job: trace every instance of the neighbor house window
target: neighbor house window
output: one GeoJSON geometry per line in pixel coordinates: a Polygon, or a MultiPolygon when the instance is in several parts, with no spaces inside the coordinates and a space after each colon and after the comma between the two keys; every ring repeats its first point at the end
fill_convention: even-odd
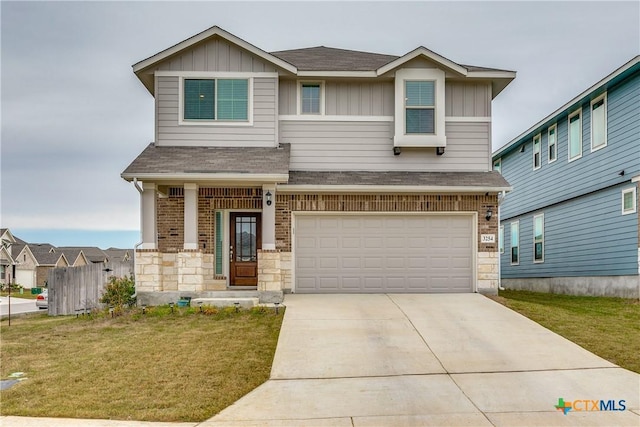
{"type": "Polygon", "coordinates": [[[534,242],[534,263],[540,263],[544,262],[544,214],[534,215],[533,219],[534,229],[533,228],[534,242]]]}
{"type": "Polygon", "coordinates": [[[591,101],[591,150],[594,151],[607,146],[607,98],[606,93],[591,101]]]}
{"type": "Polygon", "coordinates": [[[569,116],[568,135],[568,156],[570,161],[580,158],[582,155],[582,140],[581,117],[581,111],[580,109],[569,116]]]}
{"type": "Polygon", "coordinates": [[[493,170],[498,172],[501,173],[501,158],[496,160],[495,160],[493,164],[493,170]]]}
{"type": "Polygon", "coordinates": [[[405,129],[407,134],[435,134],[435,81],[405,81],[405,115],[406,125],[405,129]]]}
{"type": "Polygon", "coordinates": [[[504,253],[504,225],[501,225],[499,228],[499,234],[498,238],[499,242],[498,241],[499,247],[499,253],[502,254],[504,253]]]}
{"type": "Polygon", "coordinates": [[[300,113],[303,114],[317,115],[322,113],[321,109],[322,101],[322,87],[320,83],[306,83],[302,82],[300,86],[300,113]]]}
{"type": "Polygon", "coordinates": [[[249,116],[249,79],[184,79],[183,119],[191,121],[247,121],[249,116]]]}
{"type": "Polygon", "coordinates": [[[548,128],[548,163],[554,162],[557,158],[557,125],[555,124],[548,128]]]}
{"type": "Polygon", "coordinates": [[[636,188],[635,187],[626,189],[622,191],[622,214],[624,215],[634,213],[636,212],[636,188]]]}
{"type": "Polygon", "coordinates": [[[519,222],[512,222],[511,225],[511,265],[519,265],[519,222]]]}
{"type": "Polygon", "coordinates": [[[541,135],[539,134],[533,137],[533,169],[535,170],[540,168],[541,166],[541,135]]]}

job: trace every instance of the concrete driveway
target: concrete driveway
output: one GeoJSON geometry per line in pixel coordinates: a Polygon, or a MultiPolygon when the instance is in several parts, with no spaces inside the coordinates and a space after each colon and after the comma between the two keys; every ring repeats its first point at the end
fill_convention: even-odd
{"type": "Polygon", "coordinates": [[[640,426],[640,376],[616,366],[493,301],[478,294],[440,295],[288,295],[285,300],[287,309],[275,357],[270,380],[201,426],[239,426],[258,425],[301,426],[472,425],[476,426],[559,425],[640,426]],[[579,402],[565,415],[555,408],[560,397],[566,402],[605,400],[610,410],[613,399],[620,410],[620,400],[624,400],[625,411],[577,411],[594,408],[592,402],[579,402]]]}

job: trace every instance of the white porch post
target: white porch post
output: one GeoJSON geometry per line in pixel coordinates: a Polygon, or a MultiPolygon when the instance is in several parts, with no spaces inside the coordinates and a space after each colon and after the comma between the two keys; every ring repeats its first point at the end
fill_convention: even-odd
{"type": "Polygon", "coordinates": [[[156,212],[156,187],[154,183],[143,182],[143,191],[141,195],[141,207],[142,229],[142,242],[141,249],[157,249],[157,235],[156,212]]]}
{"type": "Polygon", "coordinates": [[[198,185],[194,183],[184,183],[184,250],[193,250],[198,249],[198,185]]]}
{"type": "Polygon", "coordinates": [[[275,227],[275,208],[276,204],[275,200],[276,196],[275,184],[263,184],[263,191],[262,222],[262,250],[276,250],[275,227]],[[271,194],[270,198],[271,204],[267,205],[267,193],[271,194]]]}

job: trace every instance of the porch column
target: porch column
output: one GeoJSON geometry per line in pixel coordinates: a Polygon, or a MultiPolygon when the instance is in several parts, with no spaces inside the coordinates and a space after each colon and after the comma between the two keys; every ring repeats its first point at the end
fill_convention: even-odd
{"type": "Polygon", "coordinates": [[[198,249],[198,185],[194,183],[184,183],[184,250],[193,250],[198,249]]]}
{"type": "Polygon", "coordinates": [[[262,221],[262,250],[276,250],[275,229],[275,208],[276,204],[275,200],[276,196],[275,184],[264,184],[262,190],[263,190],[262,221]],[[268,198],[266,193],[270,193],[271,204],[269,206],[267,203],[268,198]]]}
{"type": "Polygon", "coordinates": [[[157,249],[157,235],[156,212],[156,185],[153,183],[143,182],[142,187],[143,191],[141,195],[141,209],[142,233],[142,242],[141,249],[157,249]]]}

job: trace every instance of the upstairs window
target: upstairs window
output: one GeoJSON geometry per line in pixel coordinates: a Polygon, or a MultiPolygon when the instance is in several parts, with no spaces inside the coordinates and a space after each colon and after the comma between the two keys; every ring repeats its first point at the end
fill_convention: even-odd
{"type": "Polygon", "coordinates": [[[591,101],[591,151],[595,151],[599,149],[604,148],[607,144],[607,98],[606,93],[591,101]]]}
{"type": "Polygon", "coordinates": [[[582,156],[582,138],[581,111],[580,109],[575,112],[569,116],[568,135],[568,153],[569,161],[576,160],[582,156]]]}
{"type": "Polygon", "coordinates": [[[435,134],[435,81],[406,81],[405,84],[405,130],[407,134],[435,134]]]}
{"type": "Polygon", "coordinates": [[[540,214],[533,217],[534,228],[533,232],[534,236],[534,263],[540,263],[544,262],[544,214],[540,214]]]}
{"type": "Polygon", "coordinates": [[[623,215],[635,213],[636,211],[636,188],[635,187],[626,189],[622,191],[622,213],[623,215]]]}
{"type": "Polygon", "coordinates": [[[437,69],[401,69],[395,72],[395,82],[394,86],[395,92],[395,124],[394,147],[446,147],[445,122],[445,74],[443,70],[437,69]]]}
{"type": "Polygon", "coordinates": [[[511,265],[519,265],[519,222],[512,222],[511,225],[511,265]]]}
{"type": "Polygon", "coordinates": [[[539,134],[533,138],[533,169],[536,170],[540,168],[541,166],[541,135],[539,134]]]}
{"type": "Polygon", "coordinates": [[[307,115],[318,115],[322,114],[322,87],[321,83],[307,82],[300,83],[300,114],[307,115]]]}
{"type": "Polygon", "coordinates": [[[245,79],[184,79],[183,119],[191,121],[247,121],[249,116],[249,81],[245,79]]]}
{"type": "Polygon", "coordinates": [[[554,162],[557,158],[557,125],[555,124],[548,128],[548,163],[554,162]]]}

